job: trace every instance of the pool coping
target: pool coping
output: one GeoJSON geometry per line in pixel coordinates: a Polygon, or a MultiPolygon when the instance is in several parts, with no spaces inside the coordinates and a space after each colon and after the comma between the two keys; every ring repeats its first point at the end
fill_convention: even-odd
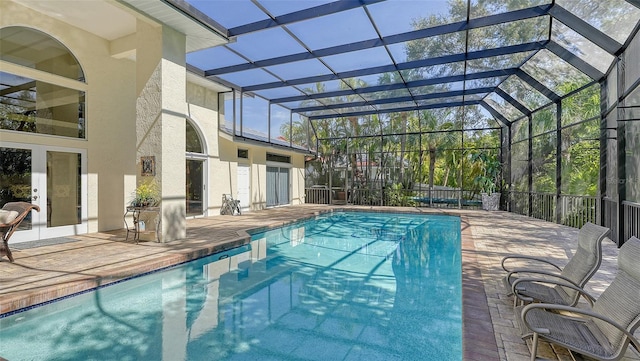
{"type": "Polygon", "coordinates": [[[461,224],[462,279],[463,341],[463,360],[485,361],[494,361],[500,359],[487,297],[481,272],[478,262],[475,241],[468,218],[460,214],[461,224]]]}

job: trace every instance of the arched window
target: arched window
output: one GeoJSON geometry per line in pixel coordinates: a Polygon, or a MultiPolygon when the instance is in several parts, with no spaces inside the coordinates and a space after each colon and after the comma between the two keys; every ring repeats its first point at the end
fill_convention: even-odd
{"type": "Polygon", "coordinates": [[[202,216],[206,209],[205,177],[206,171],[206,157],[203,142],[198,131],[190,121],[186,119],[186,213],[187,217],[193,217],[202,216]]]}
{"type": "Polygon", "coordinates": [[[20,67],[8,66],[9,71],[0,71],[0,81],[2,88],[0,95],[0,129],[53,135],[76,138],[85,138],[85,76],[78,61],[68,48],[52,37],[40,31],[23,27],[13,26],[0,29],[0,63],[16,64],[20,67]],[[71,79],[77,82],[77,87],[70,88],[67,81],[61,78],[71,79]],[[22,71],[21,67],[35,69],[39,72],[22,71]],[[64,86],[60,85],[64,81],[64,86]]]}
{"type": "Polygon", "coordinates": [[[188,121],[186,121],[186,152],[193,153],[205,153],[203,148],[201,139],[199,134],[192,124],[188,121]]]}

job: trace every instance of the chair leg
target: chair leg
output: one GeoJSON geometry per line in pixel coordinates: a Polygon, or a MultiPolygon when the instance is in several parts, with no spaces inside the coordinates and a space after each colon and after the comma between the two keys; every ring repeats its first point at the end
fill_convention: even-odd
{"type": "Polygon", "coordinates": [[[536,359],[538,344],[538,334],[539,333],[535,332],[533,334],[532,344],[531,355],[531,361],[535,361],[536,359]]]}
{"type": "MultiPolygon", "coordinates": [[[[14,257],[13,259],[12,253],[10,249],[8,244],[8,240],[3,240],[2,249],[3,252],[6,253],[7,256],[11,263],[15,262],[14,261],[14,257]]],[[[1,252],[0,255],[1,257],[1,252]]]]}

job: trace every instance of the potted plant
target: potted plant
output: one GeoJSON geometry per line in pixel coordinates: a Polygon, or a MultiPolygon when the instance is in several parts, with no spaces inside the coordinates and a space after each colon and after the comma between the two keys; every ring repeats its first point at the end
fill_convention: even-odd
{"type": "Polygon", "coordinates": [[[153,207],[157,206],[160,202],[160,190],[158,185],[155,180],[148,180],[139,184],[135,191],[133,198],[130,204],[133,207],[138,207],[142,208],[149,207],[153,207]]]}
{"type": "Polygon", "coordinates": [[[499,192],[498,185],[500,184],[501,170],[501,165],[498,159],[483,153],[474,155],[473,160],[479,162],[481,169],[481,174],[475,177],[474,183],[480,190],[482,198],[482,209],[492,211],[500,210],[499,209],[501,193],[499,192]]]}

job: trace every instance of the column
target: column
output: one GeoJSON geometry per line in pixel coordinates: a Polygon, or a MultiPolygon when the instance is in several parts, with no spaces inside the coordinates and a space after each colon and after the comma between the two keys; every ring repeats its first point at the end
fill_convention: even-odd
{"type": "Polygon", "coordinates": [[[173,29],[139,20],[137,33],[136,70],[136,88],[137,92],[136,117],[137,152],[136,157],[138,168],[137,179],[139,183],[149,177],[141,175],[140,157],[155,156],[155,180],[161,189],[161,218],[160,241],[165,242],[184,238],[186,234],[185,184],[186,180],[185,140],[186,82],[185,53],[186,37],[173,29]]]}

